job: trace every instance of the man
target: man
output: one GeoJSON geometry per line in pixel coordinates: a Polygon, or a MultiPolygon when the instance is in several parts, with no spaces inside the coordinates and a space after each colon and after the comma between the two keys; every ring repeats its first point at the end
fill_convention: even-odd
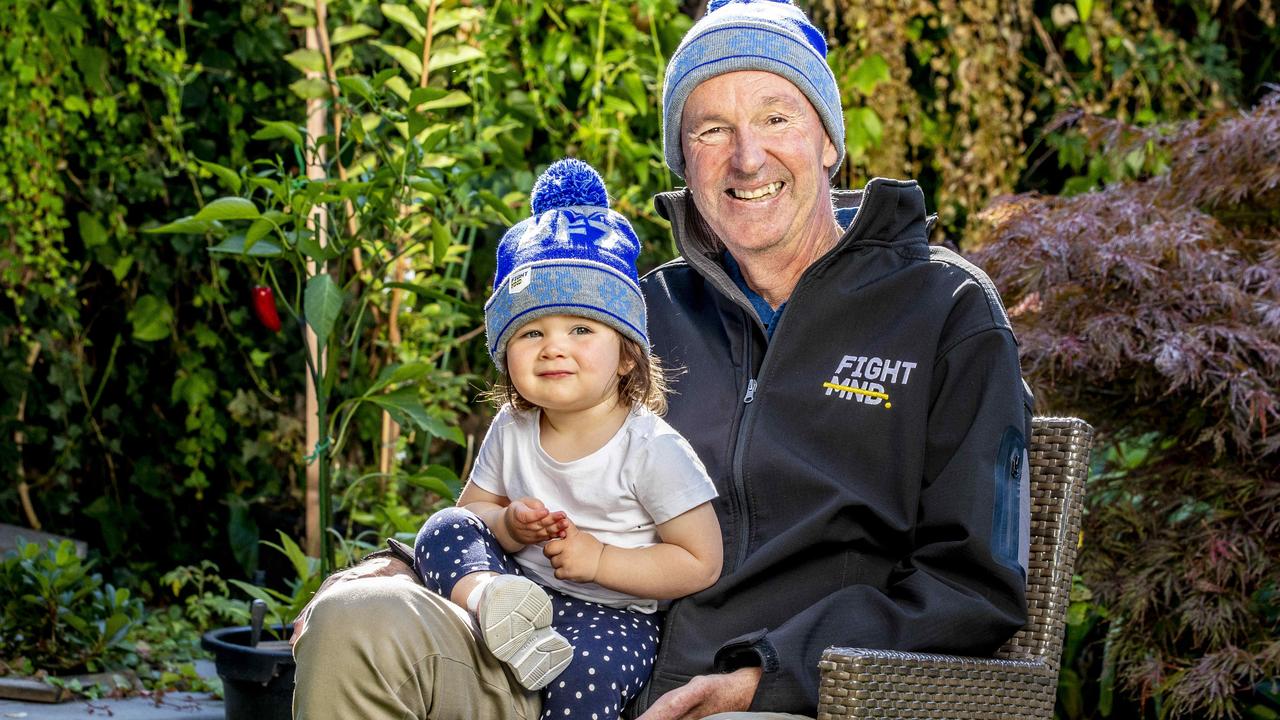
{"type": "MultiPolygon", "coordinates": [[[[668,420],[689,439],[717,484],[726,558],[721,579],[710,589],[676,602],[667,614],[653,675],[631,709],[645,720],[705,717],[725,710],[816,714],[819,654],[829,645],[980,654],[994,650],[1024,623],[1028,501],[1025,454],[1031,401],[1019,373],[1016,344],[998,296],[985,275],[950,252],[929,247],[922,192],[914,183],[874,179],[862,193],[833,193],[829,183],[843,158],[844,131],[839,97],[821,33],[792,4],[770,0],[716,1],[673,53],[663,90],[666,161],[689,188],[657,197],[657,207],[671,223],[682,256],[644,278],[651,339],[667,366],[686,369],[675,385],[668,420]]],[[[533,717],[538,700],[516,690],[469,635],[465,624],[405,577],[338,584],[319,594],[299,644],[296,717],[533,717]]],[[[384,558],[348,572],[353,576],[407,571],[401,562],[384,558]]]]}

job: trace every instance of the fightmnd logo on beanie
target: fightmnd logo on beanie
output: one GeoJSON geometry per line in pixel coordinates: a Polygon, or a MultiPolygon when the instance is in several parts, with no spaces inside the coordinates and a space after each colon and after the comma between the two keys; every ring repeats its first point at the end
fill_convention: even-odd
{"type": "Polygon", "coordinates": [[[511,228],[499,242],[493,294],[484,307],[488,350],[498,368],[505,373],[506,344],[520,327],[539,317],[558,314],[582,316],[607,324],[648,351],[645,305],[639,289],[635,263],[641,247],[627,219],[610,209],[604,182],[591,166],[573,158],[555,162],[537,179],[532,192],[532,216],[511,228]]]}
{"type": "Polygon", "coordinates": [[[839,156],[829,172],[833,178],[845,156],[845,131],[839,92],[834,75],[826,60],[827,44],[822,34],[790,0],[712,0],[705,15],[688,31],[668,62],[663,91],[663,138],[665,159],[670,169],[683,178],[685,169],[680,135],[683,109],[689,96],[698,85],[716,76],[736,71],[753,70],[769,72],[787,79],[803,93],[813,106],[839,156]]]}

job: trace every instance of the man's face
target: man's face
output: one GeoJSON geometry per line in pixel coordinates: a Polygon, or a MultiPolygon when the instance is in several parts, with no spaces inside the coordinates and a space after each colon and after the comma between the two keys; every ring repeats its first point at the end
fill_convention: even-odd
{"type": "Polygon", "coordinates": [[[738,71],[713,77],[699,85],[686,100],[681,123],[682,146],[686,165],[685,177],[698,210],[735,257],[744,258],[752,254],[771,250],[796,248],[833,227],[828,169],[839,157],[811,103],[799,89],[783,77],[763,71],[738,71]]]}

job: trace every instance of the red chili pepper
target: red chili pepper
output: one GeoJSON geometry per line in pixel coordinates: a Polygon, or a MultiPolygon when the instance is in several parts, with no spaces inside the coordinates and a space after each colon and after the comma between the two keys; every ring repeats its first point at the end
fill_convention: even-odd
{"type": "Polygon", "coordinates": [[[262,325],[272,332],[279,332],[282,326],[280,318],[278,314],[272,289],[265,286],[255,286],[252,290],[252,303],[255,314],[262,325]]]}

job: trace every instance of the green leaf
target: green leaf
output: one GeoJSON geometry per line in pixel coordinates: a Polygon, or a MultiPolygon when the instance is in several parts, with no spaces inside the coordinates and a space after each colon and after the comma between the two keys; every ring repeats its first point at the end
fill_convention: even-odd
{"type": "Polygon", "coordinates": [[[253,201],[240,197],[223,197],[210,202],[194,216],[194,220],[215,221],[256,219],[260,217],[260,213],[253,201]]]}
{"type": "Polygon", "coordinates": [[[301,231],[295,234],[295,238],[297,249],[309,258],[317,262],[324,262],[337,256],[337,253],[328,246],[321,246],[316,238],[314,233],[310,231],[301,231]]]}
{"type": "Polygon", "coordinates": [[[867,150],[878,145],[883,135],[883,125],[879,117],[872,108],[865,107],[848,108],[845,113],[846,135],[846,148],[850,158],[856,161],[864,156],[867,150]]]}
{"type": "Polygon", "coordinates": [[[319,347],[325,345],[333,329],[343,304],[343,297],[341,291],[326,272],[311,277],[307,282],[304,297],[304,312],[307,323],[316,334],[319,347]]]}
{"type": "MultiPolygon", "coordinates": [[[[438,35],[459,25],[463,22],[470,20],[478,21],[484,18],[485,11],[479,8],[469,7],[445,9],[437,7],[432,30],[434,35],[438,35]]],[[[425,12],[429,12],[429,4],[434,0],[414,0],[415,4],[425,12]]],[[[535,16],[528,21],[537,21],[535,16]]]]}
{"type": "Polygon", "coordinates": [[[453,240],[452,235],[446,223],[436,221],[431,224],[431,230],[433,238],[432,247],[433,262],[438,265],[444,262],[444,259],[453,240]]]}
{"type": "Polygon", "coordinates": [[[408,135],[412,138],[417,138],[430,124],[430,118],[423,114],[414,110],[410,110],[408,114],[408,135]]]}
{"type": "Polygon", "coordinates": [[[457,305],[464,302],[458,298],[451,296],[440,290],[419,284],[404,282],[389,282],[384,284],[384,287],[391,288],[397,288],[409,291],[421,297],[440,302],[452,305],[457,305]]]}
{"type": "Polygon", "coordinates": [[[865,57],[849,76],[849,81],[858,92],[865,96],[870,96],[878,84],[890,79],[890,68],[884,58],[878,54],[873,54],[865,57]]]}
{"type": "Polygon", "coordinates": [[[227,582],[237,587],[255,599],[261,599],[274,609],[273,612],[279,616],[280,610],[279,605],[282,603],[286,605],[290,602],[290,598],[282,593],[268,588],[255,586],[243,581],[236,579],[229,579],[227,582]]]}
{"type": "Polygon", "coordinates": [[[89,105],[81,95],[71,95],[64,98],[63,105],[66,110],[70,112],[77,112],[86,117],[92,113],[89,105]]]}
{"type": "Polygon", "coordinates": [[[1087,23],[1091,15],[1094,4],[1094,0],[1076,0],[1076,6],[1081,23],[1087,23]]]}
{"type": "Polygon", "coordinates": [[[245,234],[243,243],[244,251],[249,252],[256,243],[271,232],[275,226],[271,221],[265,218],[260,218],[253,222],[245,234]]]}
{"type": "Polygon", "coordinates": [[[1081,25],[1074,25],[1068,32],[1064,40],[1064,45],[1072,51],[1080,62],[1087,65],[1090,63],[1092,55],[1092,47],[1090,42],[1086,33],[1081,25]]]}
{"type": "Polygon", "coordinates": [[[234,557],[244,571],[251,574],[258,568],[260,531],[247,500],[232,491],[225,494],[225,501],[229,507],[229,514],[226,527],[228,540],[234,557]]]}
{"type": "Polygon", "coordinates": [[[284,59],[296,68],[304,73],[308,72],[321,73],[325,72],[324,55],[318,50],[304,48],[296,50],[284,56],[284,59]]]}
{"type": "Polygon", "coordinates": [[[214,224],[208,221],[198,220],[190,215],[160,226],[148,228],[143,231],[147,233],[202,234],[207,232],[213,228],[214,224]]]}
{"type": "Polygon", "coordinates": [[[492,191],[486,190],[481,190],[477,192],[478,197],[488,206],[496,212],[505,224],[510,225],[514,224],[517,220],[515,210],[508,206],[498,197],[492,191]]]}
{"type": "Polygon", "coordinates": [[[381,88],[389,80],[398,74],[398,70],[394,68],[387,68],[375,74],[370,83],[376,88],[381,88]]]}
{"type": "Polygon", "coordinates": [[[266,121],[258,120],[263,127],[252,135],[253,139],[261,140],[283,138],[297,146],[304,146],[303,134],[295,124],[283,121],[266,121]]]}
{"type": "Polygon", "coordinates": [[[239,193],[241,186],[241,179],[238,173],[231,169],[215,163],[199,160],[199,165],[215,176],[233,193],[239,193]]]}
{"type": "Polygon", "coordinates": [[[445,168],[453,166],[457,162],[457,158],[453,156],[437,153],[427,153],[422,156],[420,163],[420,167],[435,168],[445,168]]]}
{"type": "Polygon", "coordinates": [[[357,23],[352,25],[337,27],[331,35],[330,42],[333,46],[343,44],[358,39],[377,34],[375,29],[363,23],[357,23]]]}
{"type": "Polygon", "coordinates": [[[77,216],[80,237],[86,249],[91,249],[106,244],[109,238],[106,230],[96,217],[90,213],[80,212],[77,216]]]}
{"type": "Polygon", "coordinates": [[[305,78],[296,81],[290,84],[289,88],[295,95],[304,100],[311,100],[329,97],[331,93],[329,85],[327,81],[321,78],[305,78]]]}
{"type": "Polygon", "coordinates": [[[425,29],[413,11],[407,6],[389,3],[383,3],[380,8],[384,16],[402,26],[417,40],[424,40],[426,33],[425,29]]]}
{"type": "Polygon", "coordinates": [[[154,295],[145,295],[140,297],[128,314],[128,319],[132,325],[134,338],[141,341],[152,342],[167,338],[170,333],[170,326],[173,320],[173,309],[165,299],[154,295]]]}
{"type": "Polygon", "coordinates": [[[123,255],[116,260],[111,267],[111,271],[117,282],[122,281],[132,266],[134,259],[131,255],[123,255]]]}
{"type": "Polygon", "coordinates": [[[419,87],[412,90],[408,103],[411,108],[415,108],[423,103],[441,98],[447,95],[449,92],[441,88],[429,87],[419,87]]]}
{"type": "Polygon", "coordinates": [[[883,137],[883,124],[880,118],[873,108],[861,108],[860,117],[861,122],[873,147],[879,145],[883,137]]]}
{"type": "Polygon", "coordinates": [[[407,103],[411,94],[410,89],[404,78],[398,75],[394,75],[386,79],[385,86],[407,103]]]}
{"type": "Polygon", "coordinates": [[[455,500],[461,489],[462,483],[452,470],[442,465],[431,465],[421,472],[409,476],[405,479],[411,484],[425,489],[450,500],[455,500]]]}
{"type": "Polygon", "coordinates": [[[246,236],[241,234],[234,234],[215,246],[208,248],[208,252],[214,254],[245,255],[253,257],[268,258],[280,257],[283,253],[282,247],[272,242],[265,240],[259,240],[253,243],[250,247],[246,247],[247,243],[246,236]]]}
{"type": "MultiPolygon", "coordinates": [[[[423,70],[421,60],[416,54],[403,47],[374,40],[373,44],[397,62],[410,73],[412,79],[416,82],[421,77],[423,70]]],[[[435,56],[431,58],[434,65],[435,56]]]]}
{"type": "Polygon", "coordinates": [[[378,380],[365,391],[365,395],[372,395],[389,386],[405,382],[417,381],[430,371],[431,365],[421,362],[411,362],[413,363],[390,365],[379,374],[378,380]]]}
{"type": "Polygon", "coordinates": [[[439,436],[436,432],[432,432],[433,427],[444,428],[443,423],[428,415],[419,397],[417,387],[405,387],[386,394],[368,396],[365,400],[381,407],[387,411],[397,423],[403,426],[412,424],[433,435],[439,436]]]}
{"type": "Polygon", "coordinates": [[[456,500],[456,497],[451,489],[444,481],[439,478],[423,474],[407,476],[406,480],[413,485],[425,489],[451,501],[456,500]]]}
{"type": "Polygon", "coordinates": [[[277,545],[264,541],[265,544],[278,550],[288,558],[295,572],[297,578],[301,581],[305,581],[314,573],[312,560],[303,552],[296,542],[281,530],[277,530],[281,544],[277,545]]]}
{"type": "Polygon", "coordinates": [[[445,109],[464,106],[472,102],[471,98],[463,91],[455,90],[436,99],[427,101],[417,108],[421,111],[445,109]]]}
{"type": "Polygon", "coordinates": [[[274,198],[284,199],[286,196],[286,189],[283,184],[273,179],[261,177],[249,177],[248,182],[251,186],[265,188],[274,198]]]}
{"type": "Polygon", "coordinates": [[[367,78],[360,75],[353,75],[338,78],[337,83],[344,93],[351,95],[356,95],[370,104],[375,104],[375,91],[367,78]]]}
{"type": "MultiPolygon", "coordinates": [[[[484,52],[478,48],[468,45],[458,45],[447,47],[433,52],[429,60],[428,69],[434,71],[443,68],[476,60],[484,57],[484,52]]],[[[417,66],[421,67],[420,61],[417,66]]]]}

